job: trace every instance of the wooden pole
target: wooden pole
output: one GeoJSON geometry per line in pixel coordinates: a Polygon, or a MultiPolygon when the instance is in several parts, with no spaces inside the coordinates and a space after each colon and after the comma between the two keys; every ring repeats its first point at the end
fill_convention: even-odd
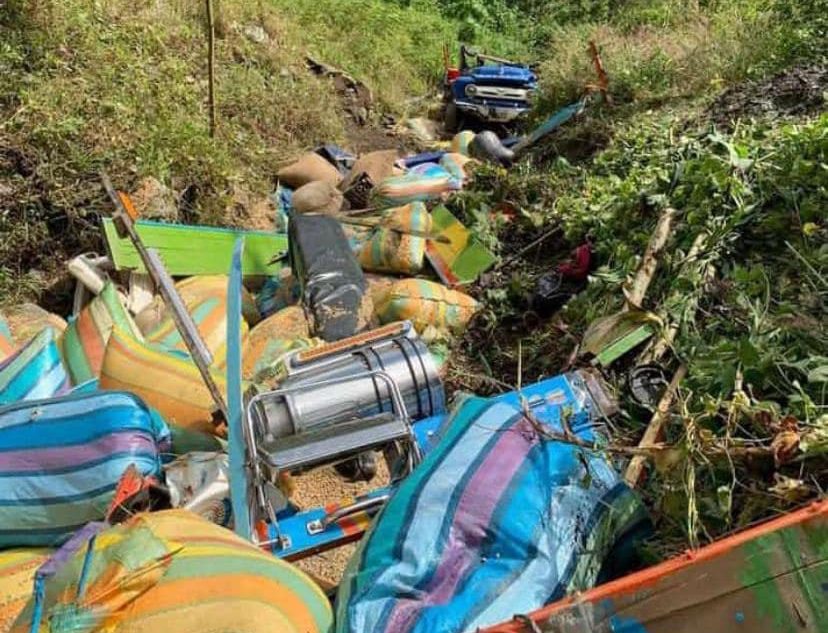
{"type": "Polygon", "coordinates": [[[205,0],[208,32],[208,101],[209,123],[209,133],[211,138],[215,136],[217,122],[216,121],[215,82],[215,26],[212,0],[205,0]]]}

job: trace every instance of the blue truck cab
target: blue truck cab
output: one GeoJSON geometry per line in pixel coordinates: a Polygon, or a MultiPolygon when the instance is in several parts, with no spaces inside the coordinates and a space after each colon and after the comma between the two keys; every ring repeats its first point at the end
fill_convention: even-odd
{"type": "Polygon", "coordinates": [[[531,108],[534,95],[537,89],[537,75],[526,65],[478,53],[461,45],[459,69],[447,69],[445,90],[446,104],[444,122],[448,132],[456,131],[464,121],[470,118],[486,124],[506,124],[514,122],[525,116],[531,108]]]}

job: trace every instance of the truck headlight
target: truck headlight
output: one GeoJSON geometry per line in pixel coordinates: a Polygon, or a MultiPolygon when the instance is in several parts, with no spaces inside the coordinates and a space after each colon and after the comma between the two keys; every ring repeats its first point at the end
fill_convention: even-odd
{"type": "Polygon", "coordinates": [[[465,93],[466,95],[471,97],[475,95],[478,91],[478,90],[477,86],[473,84],[469,84],[465,89],[465,93]]]}

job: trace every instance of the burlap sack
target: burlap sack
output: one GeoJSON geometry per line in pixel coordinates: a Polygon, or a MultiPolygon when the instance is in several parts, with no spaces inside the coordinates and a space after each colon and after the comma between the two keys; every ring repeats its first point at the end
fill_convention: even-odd
{"type": "Polygon", "coordinates": [[[330,163],[322,157],[315,153],[307,153],[291,164],[279,170],[276,175],[281,183],[295,189],[315,181],[324,181],[334,186],[338,185],[341,179],[339,171],[330,163]]]}
{"type": "Polygon", "coordinates": [[[399,154],[397,150],[381,150],[367,153],[361,156],[355,163],[350,173],[342,183],[340,188],[344,191],[348,189],[353,182],[363,173],[367,173],[372,182],[376,184],[388,177],[393,175],[395,161],[399,158],[399,154]]]}
{"type": "Polygon", "coordinates": [[[339,212],[342,207],[344,199],[342,192],[333,184],[325,181],[315,181],[302,186],[293,193],[292,200],[292,206],[297,213],[321,213],[327,215],[333,215],[339,212]]]}

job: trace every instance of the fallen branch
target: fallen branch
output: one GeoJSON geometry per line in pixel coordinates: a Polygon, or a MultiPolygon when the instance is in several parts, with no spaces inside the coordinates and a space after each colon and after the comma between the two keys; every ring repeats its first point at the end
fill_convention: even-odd
{"type": "Polygon", "coordinates": [[[647,291],[657,269],[659,255],[665,247],[672,232],[672,224],[677,212],[674,208],[668,207],[663,211],[651,236],[639,267],[628,289],[624,288],[626,304],[623,310],[640,309],[647,291]]]}
{"type": "MultiPolygon", "coordinates": [[[[671,348],[680,328],[681,324],[680,320],[674,320],[663,332],[661,336],[653,340],[639,357],[638,364],[647,364],[656,362],[671,348]]],[[[688,266],[696,261],[705,245],[708,235],[707,231],[702,231],[695,239],[691,247],[685,260],[684,266],[688,266]]]]}

